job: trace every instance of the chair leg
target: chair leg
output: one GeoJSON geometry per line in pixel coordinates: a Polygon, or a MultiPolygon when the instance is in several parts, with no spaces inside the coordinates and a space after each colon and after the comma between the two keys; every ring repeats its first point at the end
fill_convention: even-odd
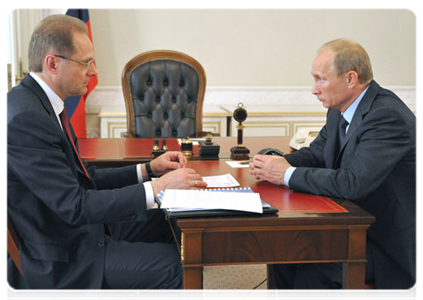
{"type": "Polygon", "coordinates": [[[276,300],[276,288],[275,275],[273,269],[273,265],[267,265],[267,299],[270,300],[276,300]]]}

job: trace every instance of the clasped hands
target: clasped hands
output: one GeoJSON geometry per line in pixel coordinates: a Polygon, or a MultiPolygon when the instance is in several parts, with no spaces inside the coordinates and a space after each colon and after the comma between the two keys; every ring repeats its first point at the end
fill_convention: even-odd
{"type": "MultiPolygon", "coordinates": [[[[168,151],[150,162],[151,171],[157,176],[161,177],[151,182],[152,187],[156,196],[161,191],[168,189],[201,189],[207,187],[207,183],[203,181],[201,175],[197,174],[195,170],[190,168],[186,168],[187,160],[181,152],[173,151],[168,151]]],[[[147,172],[144,169],[143,172],[147,172]]]]}
{"type": "Polygon", "coordinates": [[[285,185],[284,177],[287,169],[291,166],[284,157],[271,155],[255,155],[252,162],[249,165],[249,173],[257,179],[261,179],[278,185],[285,185]]]}
{"type": "MultiPolygon", "coordinates": [[[[168,151],[150,162],[150,166],[154,174],[161,177],[151,182],[155,194],[168,188],[177,189],[201,189],[207,187],[207,183],[203,181],[201,176],[194,169],[186,168],[187,161],[185,157],[181,152],[173,151],[168,151]]],[[[255,155],[252,162],[249,165],[249,173],[254,176],[257,180],[260,179],[279,185],[285,185],[284,178],[286,170],[290,165],[284,157],[268,155],[255,155]]]]}

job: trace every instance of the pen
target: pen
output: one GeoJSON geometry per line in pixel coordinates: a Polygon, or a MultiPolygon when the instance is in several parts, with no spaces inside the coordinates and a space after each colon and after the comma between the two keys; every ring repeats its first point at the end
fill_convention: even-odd
{"type": "Polygon", "coordinates": [[[250,163],[249,161],[242,161],[244,162],[239,162],[240,165],[246,165],[250,163]]]}

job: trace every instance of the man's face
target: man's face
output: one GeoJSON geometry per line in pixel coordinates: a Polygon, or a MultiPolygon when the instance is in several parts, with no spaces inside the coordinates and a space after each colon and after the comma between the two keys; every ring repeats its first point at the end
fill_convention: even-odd
{"type": "MultiPolygon", "coordinates": [[[[91,77],[97,75],[97,70],[94,64],[87,66],[74,61],[58,58],[60,61],[56,82],[60,91],[60,95],[63,99],[70,96],[75,96],[84,95],[87,91],[88,87],[87,87],[91,77]]],[[[88,36],[83,33],[74,33],[75,52],[68,57],[79,62],[88,62],[94,58],[94,53],[93,46],[88,36]]]]}
{"type": "Polygon", "coordinates": [[[317,55],[313,63],[311,73],[314,79],[314,84],[312,88],[312,94],[316,95],[319,101],[321,101],[324,107],[337,109],[343,112],[350,104],[350,93],[347,82],[347,74],[337,76],[333,67],[333,60],[335,56],[335,53],[331,51],[323,51],[317,55]]]}

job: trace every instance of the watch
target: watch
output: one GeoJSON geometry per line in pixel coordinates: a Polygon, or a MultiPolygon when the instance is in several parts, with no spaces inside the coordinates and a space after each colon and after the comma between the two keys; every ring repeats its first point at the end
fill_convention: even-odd
{"type": "Polygon", "coordinates": [[[149,175],[150,179],[154,178],[155,177],[156,177],[154,173],[152,171],[150,164],[150,162],[147,162],[145,165],[146,170],[148,175],[149,175]]]}
{"type": "Polygon", "coordinates": [[[159,209],[161,206],[161,202],[159,198],[158,197],[154,197],[154,201],[158,206],[159,209]]]}

